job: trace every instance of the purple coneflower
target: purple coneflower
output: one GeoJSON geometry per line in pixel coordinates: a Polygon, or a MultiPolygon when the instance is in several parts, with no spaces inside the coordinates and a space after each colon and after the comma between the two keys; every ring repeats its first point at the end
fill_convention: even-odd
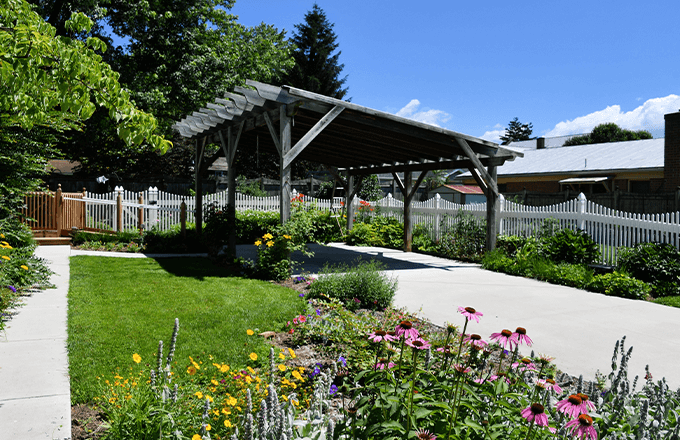
{"type": "Polygon", "coordinates": [[[533,403],[530,407],[528,407],[521,411],[521,414],[527,421],[532,422],[539,426],[548,426],[548,419],[543,406],[537,403],[533,403]]]}
{"type": "Polygon", "coordinates": [[[540,379],[536,382],[538,386],[547,390],[552,390],[558,395],[562,393],[562,390],[560,386],[552,379],[548,378],[549,379],[540,379]]]}
{"type": "Polygon", "coordinates": [[[460,306],[458,309],[459,312],[469,320],[473,320],[479,323],[479,318],[484,315],[480,312],[477,312],[474,308],[470,307],[464,307],[460,306]]]}
{"type": "Polygon", "coordinates": [[[512,336],[514,335],[510,330],[505,329],[498,333],[493,333],[489,339],[494,340],[500,344],[505,348],[509,347],[511,352],[513,348],[513,344],[516,343],[512,336]]]}
{"type": "Polygon", "coordinates": [[[406,339],[405,343],[414,349],[425,350],[431,347],[431,344],[425,340],[419,337],[417,338],[406,339]]]}
{"type": "Polygon", "coordinates": [[[387,359],[382,358],[375,364],[374,369],[377,370],[384,370],[385,368],[390,369],[395,367],[395,364],[392,362],[387,360],[387,359]]]}
{"type": "Polygon", "coordinates": [[[468,373],[472,371],[471,368],[467,367],[463,367],[465,366],[458,364],[456,364],[452,367],[458,372],[464,374],[468,373]]]}
{"type": "Polygon", "coordinates": [[[528,337],[526,333],[526,329],[522,327],[517,327],[516,331],[514,332],[512,336],[514,340],[517,345],[521,344],[523,342],[528,346],[532,346],[533,341],[528,337]]]}
{"type": "Polygon", "coordinates": [[[465,343],[469,343],[475,347],[484,348],[488,345],[488,343],[482,339],[480,335],[476,334],[472,334],[468,336],[467,335],[463,342],[465,343]]]}
{"type": "Polygon", "coordinates": [[[576,436],[583,440],[597,440],[597,433],[593,425],[593,419],[586,414],[582,414],[578,416],[578,418],[570,421],[566,423],[565,427],[571,430],[572,435],[576,436]]]}
{"type": "Polygon", "coordinates": [[[421,429],[416,432],[416,439],[419,440],[436,440],[437,437],[433,434],[426,430],[422,429],[421,429]]]}
{"type": "Polygon", "coordinates": [[[408,339],[417,339],[419,336],[419,332],[413,326],[412,321],[403,321],[395,327],[395,332],[396,336],[401,337],[408,339]]]}
{"type": "Polygon", "coordinates": [[[595,407],[594,403],[590,400],[589,401],[589,396],[583,393],[579,393],[576,395],[581,398],[582,402],[582,411],[583,413],[587,413],[589,411],[595,411],[595,407]]]}
{"type": "Polygon", "coordinates": [[[537,369],[535,365],[531,360],[532,359],[524,358],[520,360],[519,361],[512,364],[512,368],[516,368],[517,369],[521,372],[530,371],[537,371],[537,369]]]}
{"type": "Polygon", "coordinates": [[[568,398],[558,402],[556,405],[556,409],[561,412],[572,417],[577,418],[582,412],[583,414],[582,407],[583,400],[577,395],[572,393],[568,398]]]}
{"type": "Polygon", "coordinates": [[[385,331],[381,330],[377,330],[375,331],[369,335],[368,339],[376,343],[383,341],[393,341],[397,339],[396,337],[388,335],[385,331]]]}

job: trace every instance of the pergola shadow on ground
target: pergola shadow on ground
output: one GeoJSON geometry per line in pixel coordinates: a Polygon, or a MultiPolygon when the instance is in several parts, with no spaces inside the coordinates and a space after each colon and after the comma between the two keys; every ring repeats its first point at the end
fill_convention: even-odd
{"type": "MultiPolygon", "coordinates": [[[[183,137],[196,140],[196,206],[202,206],[201,173],[211,162],[204,157],[206,143],[219,143],[228,165],[228,212],[231,219],[235,220],[235,180],[234,159],[239,149],[257,149],[262,154],[278,155],[280,161],[281,221],[286,222],[290,217],[290,201],[292,196],[291,165],[295,160],[306,160],[323,164],[345,189],[348,230],[352,227],[354,207],[351,203],[366,175],[391,172],[404,196],[404,251],[411,251],[412,228],[411,201],[429,170],[467,168],[487,196],[487,249],[494,249],[497,227],[496,212],[498,208],[497,166],[524,155],[488,141],[347,102],[288,86],[279,87],[248,80],[245,87],[238,87],[173,125],[183,137]],[[403,182],[396,173],[404,173],[403,182]],[[420,172],[414,180],[412,172],[420,172]]],[[[230,254],[235,255],[235,232],[232,226],[228,242],[230,254]]],[[[196,211],[196,227],[200,231],[202,227],[202,212],[196,211]]]]}

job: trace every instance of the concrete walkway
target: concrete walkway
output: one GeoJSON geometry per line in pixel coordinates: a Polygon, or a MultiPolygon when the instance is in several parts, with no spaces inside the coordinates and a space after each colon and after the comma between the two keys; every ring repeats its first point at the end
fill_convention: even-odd
{"type": "MultiPolygon", "coordinates": [[[[326,264],[351,263],[358,258],[375,258],[385,263],[388,275],[398,277],[399,284],[395,304],[443,326],[447,321],[462,327],[464,319],[457,311],[458,306],[470,306],[485,314],[479,323],[470,323],[468,332],[477,333],[487,340],[491,333],[523,326],[533,340],[535,352],[555,357],[559,368],[573,375],[583,374],[586,379],[593,379],[597,370],[606,375],[611,370],[611,358],[615,341],[627,335],[627,346],[635,346],[628,373],[630,377],[645,375],[644,366],[648,363],[655,380],[665,376],[671,388],[680,388],[680,339],[674,335],[680,328],[680,309],[597,294],[557,285],[482,270],[478,265],[458,262],[425,255],[382,248],[358,247],[334,244],[330,246],[313,246],[315,257],[298,256],[304,262],[299,272],[315,274],[326,264]]],[[[66,346],[66,321],[69,274],[68,258],[72,255],[96,255],[134,258],[161,257],[138,254],[73,251],[67,246],[44,246],[38,248],[37,255],[47,259],[55,275],[51,280],[58,288],[32,293],[0,336],[0,438],[25,439],[70,439],[70,395],[66,346]]],[[[254,259],[254,246],[238,246],[238,255],[254,259]]]]}

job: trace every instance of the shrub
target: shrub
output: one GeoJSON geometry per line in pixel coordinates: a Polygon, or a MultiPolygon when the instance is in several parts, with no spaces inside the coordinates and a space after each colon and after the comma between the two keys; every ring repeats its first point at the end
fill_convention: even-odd
{"type": "MultiPolygon", "coordinates": [[[[480,261],[484,250],[486,237],[486,221],[478,219],[474,215],[460,211],[455,218],[455,224],[451,228],[447,230],[439,241],[437,252],[448,258],[475,261],[480,261]]],[[[442,220],[443,227],[445,220],[442,220]]]]}
{"type": "Polygon", "coordinates": [[[561,229],[553,234],[541,237],[538,251],[540,255],[556,263],[587,264],[592,264],[599,256],[599,249],[597,245],[585,231],[574,231],[570,229],[561,229]]]}
{"type": "Polygon", "coordinates": [[[644,299],[651,293],[651,287],[644,282],[629,276],[624,273],[616,272],[600,275],[595,275],[590,283],[587,287],[590,290],[613,296],[634,299],[644,299]]]}
{"type": "MultiPolygon", "coordinates": [[[[280,223],[280,216],[278,212],[270,211],[261,211],[248,210],[244,211],[236,211],[236,219],[234,227],[236,235],[236,244],[251,244],[259,237],[270,231],[280,223]]],[[[229,231],[227,208],[226,206],[218,206],[214,204],[208,206],[206,210],[204,235],[208,242],[218,247],[227,244],[229,231]]]]}
{"type": "Polygon", "coordinates": [[[652,296],[658,297],[680,295],[680,252],[670,244],[652,243],[643,243],[631,248],[622,250],[619,255],[619,269],[624,271],[633,277],[651,284],[652,296]]]}
{"type": "Polygon", "coordinates": [[[324,266],[318,279],[311,284],[310,291],[311,298],[328,298],[340,300],[349,310],[355,310],[359,308],[374,309],[384,309],[391,304],[397,289],[397,280],[389,277],[383,272],[384,265],[376,260],[367,261],[358,259],[352,265],[324,266]]]}
{"type": "Polygon", "coordinates": [[[378,216],[371,217],[364,222],[358,222],[354,224],[353,228],[348,234],[345,241],[350,245],[387,247],[394,248],[399,248],[403,247],[403,224],[396,219],[389,217],[378,216]]]}
{"type": "Polygon", "coordinates": [[[424,225],[416,225],[413,229],[412,241],[412,245],[413,249],[423,252],[434,253],[437,251],[438,245],[430,236],[430,228],[424,225]]]}
{"type": "Polygon", "coordinates": [[[510,256],[514,256],[518,250],[522,248],[527,242],[527,238],[519,236],[500,235],[497,237],[497,241],[496,245],[497,249],[502,249],[506,255],[510,256]]]}

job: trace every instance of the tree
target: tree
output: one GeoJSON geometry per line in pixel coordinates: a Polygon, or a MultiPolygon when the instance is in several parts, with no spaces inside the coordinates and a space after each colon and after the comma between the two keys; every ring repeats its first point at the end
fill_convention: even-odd
{"type": "Polygon", "coordinates": [[[292,41],[297,47],[293,54],[295,65],[289,73],[282,78],[284,83],[291,86],[339,99],[344,99],[348,89],[343,87],[347,77],[339,78],[345,65],[338,62],[341,52],[334,53],[338,47],[336,41],[337,37],[333,30],[334,24],[329,22],[324,12],[318,5],[314,4],[313,9],[305,15],[305,23],[295,25],[296,31],[293,35],[292,41]]]}
{"type": "Polygon", "coordinates": [[[383,192],[380,186],[378,176],[374,174],[365,177],[362,182],[361,186],[357,193],[358,197],[366,201],[376,201],[382,199],[384,196],[383,192]]]}
{"type": "Polygon", "coordinates": [[[650,132],[643,130],[635,131],[623,129],[614,123],[605,123],[597,126],[589,134],[572,137],[565,142],[562,146],[570,146],[601,143],[616,142],[654,138],[650,132]]]}
{"type": "Polygon", "coordinates": [[[512,121],[509,122],[508,128],[505,129],[505,134],[499,138],[502,142],[502,145],[507,145],[512,142],[519,141],[527,140],[531,139],[533,128],[532,123],[522,124],[516,116],[512,121]]]}
{"type": "MultiPolygon", "coordinates": [[[[271,83],[293,65],[292,46],[276,28],[265,24],[250,28],[237,22],[237,17],[226,12],[233,6],[234,0],[143,1],[123,0],[112,2],[104,0],[34,0],[47,20],[63,16],[63,10],[82,10],[96,14],[109,25],[113,33],[127,41],[125,47],[111,51],[110,60],[113,68],[120,73],[120,82],[128,88],[133,99],[144,110],[154,114],[158,120],[161,131],[168,136],[172,135],[171,125],[235,86],[244,84],[247,78],[271,83]]],[[[97,173],[116,172],[130,176],[153,172],[161,175],[176,171],[153,151],[147,149],[133,156],[121,153],[121,145],[116,139],[103,112],[97,112],[82,134],[75,134],[70,141],[59,146],[69,158],[82,162],[84,170],[97,173]],[[93,143],[100,146],[97,156],[90,153],[93,143]]],[[[185,148],[181,162],[190,161],[193,148],[185,148]]]]}
{"type": "MultiPolygon", "coordinates": [[[[53,154],[52,145],[58,133],[81,128],[83,124],[95,111],[95,104],[105,108],[109,117],[113,120],[117,135],[128,148],[138,148],[147,143],[157,150],[166,151],[172,144],[155,133],[158,123],[153,116],[137,109],[118,81],[118,76],[94,51],[106,49],[100,40],[93,38],[82,41],[56,36],[56,30],[37,15],[25,0],[5,0],[0,6],[0,129],[1,162],[5,172],[0,177],[0,188],[3,204],[0,216],[11,215],[23,193],[37,186],[37,181],[32,178],[49,155],[53,154]]],[[[74,14],[64,25],[73,32],[88,31],[93,22],[82,14],[74,14]]]]}

